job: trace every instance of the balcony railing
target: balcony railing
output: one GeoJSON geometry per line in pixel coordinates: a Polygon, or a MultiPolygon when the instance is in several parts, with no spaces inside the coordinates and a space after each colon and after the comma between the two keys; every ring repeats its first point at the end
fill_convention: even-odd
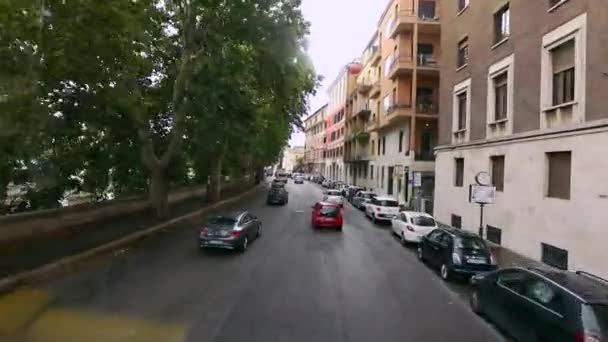
{"type": "Polygon", "coordinates": [[[396,55],[390,65],[389,72],[389,78],[393,78],[398,75],[401,71],[408,70],[412,68],[412,56],[404,55],[396,55]]]}
{"type": "Polygon", "coordinates": [[[429,149],[425,150],[418,152],[415,153],[415,160],[420,161],[434,161],[435,159],[435,155],[433,149],[429,149]]]}
{"type": "Polygon", "coordinates": [[[391,38],[395,38],[398,34],[409,29],[412,29],[416,17],[413,10],[400,10],[393,18],[393,22],[390,29],[391,34],[391,38]]]}
{"type": "Polygon", "coordinates": [[[393,103],[386,111],[387,115],[390,115],[396,111],[400,109],[406,109],[411,108],[411,105],[407,103],[397,102],[395,103],[393,103]]]}
{"type": "Polygon", "coordinates": [[[418,99],[417,103],[416,104],[416,112],[422,114],[430,114],[434,115],[438,114],[438,104],[432,100],[430,99],[426,99],[422,98],[424,99],[418,99]]]}
{"type": "Polygon", "coordinates": [[[417,59],[418,66],[420,66],[430,68],[439,68],[438,63],[432,54],[418,54],[417,59]]]}

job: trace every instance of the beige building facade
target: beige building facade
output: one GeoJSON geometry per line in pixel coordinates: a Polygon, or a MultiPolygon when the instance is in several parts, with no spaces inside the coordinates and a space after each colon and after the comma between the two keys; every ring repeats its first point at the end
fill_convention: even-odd
{"type": "Polygon", "coordinates": [[[478,172],[488,172],[497,191],[495,203],[486,206],[482,233],[488,239],[525,255],[561,268],[585,270],[608,277],[607,254],[602,242],[606,236],[605,222],[608,218],[608,137],[608,112],[605,107],[608,82],[608,2],[591,0],[534,1],[523,0],[446,1],[442,10],[442,56],[440,145],[437,149],[436,171],[435,212],[437,220],[477,232],[479,228],[479,205],[468,203],[468,188],[478,172]]]}
{"type": "Polygon", "coordinates": [[[315,175],[320,175],[324,174],[324,169],[325,135],[325,130],[326,126],[325,117],[327,109],[327,105],[324,105],[304,120],[305,136],[305,156],[306,172],[315,175]]]}

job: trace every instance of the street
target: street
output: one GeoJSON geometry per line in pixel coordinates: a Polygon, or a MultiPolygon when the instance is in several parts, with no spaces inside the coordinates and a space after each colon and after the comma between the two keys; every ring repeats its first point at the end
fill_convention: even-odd
{"type": "Polygon", "coordinates": [[[199,226],[182,227],[150,240],[79,272],[56,280],[36,290],[42,292],[40,303],[31,303],[36,314],[22,331],[18,340],[37,342],[56,341],[213,341],[217,342],[250,341],[268,342],[273,341],[305,342],[316,341],[498,341],[503,340],[492,326],[471,312],[464,297],[456,291],[465,285],[447,286],[436,273],[417,260],[413,249],[403,247],[390,235],[388,226],[375,226],[360,212],[346,203],[343,233],[328,230],[315,232],[310,225],[310,208],[321,196],[321,188],[310,183],[296,185],[291,182],[287,186],[290,196],[289,205],[272,207],[265,205],[266,188],[262,188],[228,209],[249,209],[263,221],[263,235],[243,254],[226,251],[198,251],[196,241],[199,226]]]}

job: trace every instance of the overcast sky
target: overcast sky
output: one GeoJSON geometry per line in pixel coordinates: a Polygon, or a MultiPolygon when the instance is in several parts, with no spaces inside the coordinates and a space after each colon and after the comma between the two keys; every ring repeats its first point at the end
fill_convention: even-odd
{"type": "MultiPolygon", "coordinates": [[[[327,87],[335,78],[342,67],[354,59],[360,57],[363,50],[371,38],[381,14],[389,0],[303,0],[303,10],[305,18],[311,23],[311,33],[309,37],[309,53],[314,63],[316,72],[324,77],[323,83],[317,94],[310,102],[310,111],[313,112],[327,101],[327,87]]],[[[304,133],[295,133],[289,142],[293,146],[304,146],[304,133]]]]}

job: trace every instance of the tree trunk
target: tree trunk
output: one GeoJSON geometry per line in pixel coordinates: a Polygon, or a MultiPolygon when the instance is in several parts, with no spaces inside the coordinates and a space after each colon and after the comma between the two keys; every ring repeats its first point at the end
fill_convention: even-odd
{"type": "Polygon", "coordinates": [[[166,173],[167,169],[162,167],[159,165],[151,170],[150,185],[149,199],[155,209],[156,217],[163,220],[169,218],[169,206],[168,201],[169,185],[166,173]]]}
{"type": "Polygon", "coordinates": [[[222,159],[222,155],[218,153],[211,161],[210,170],[210,181],[208,186],[207,195],[209,202],[214,203],[218,202],[220,200],[221,190],[221,181],[222,159]]]}

